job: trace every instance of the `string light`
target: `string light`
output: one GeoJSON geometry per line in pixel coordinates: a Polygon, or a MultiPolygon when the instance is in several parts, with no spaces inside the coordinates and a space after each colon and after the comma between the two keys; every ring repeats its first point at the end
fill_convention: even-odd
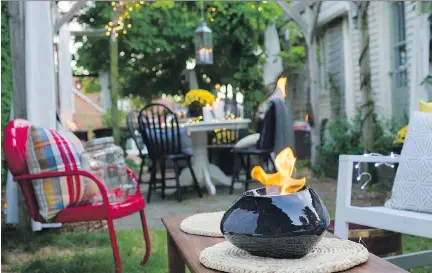
{"type": "MultiPolygon", "coordinates": [[[[110,36],[111,32],[113,32],[114,37],[118,37],[120,32],[125,35],[128,31],[124,27],[131,28],[132,24],[126,21],[131,18],[130,13],[135,9],[139,9],[146,1],[136,1],[128,2],[124,3],[124,1],[112,1],[111,3],[113,11],[117,12],[116,15],[118,14],[119,16],[115,23],[111,21],[105,26],[106,31],[105,34],[106,36],[110,36]]],[[[150,3],[145,3],[148,5],[150,3]]]]}
{"type": "MultiPolygon", "coordinates": [[[[360,182],[362,177],[367,175],[368,179],[361,187],[361,189],[365,189],[369,182],[371,181],[372,177],[370,173],[368,172],[361,172],[360,168],[360,164],[359,162],[355,164],[354,167],[357,171],[357,176],[356,180],[360,182]]],[[[396,167],[392,164],[385,162],[376,162],[374,165],[375,168],[379,167],[383,165],[387,166],[388,167],[392,168],[396,167]]],[[[374,156],[383,156],[382,154],[376,153],[366,153],[362,155],[365,157],[374,156]]],[[[391,158],[395,158],[400,156],[399,155],[392,152],[391,151],[390,155],[391,158]]]]}

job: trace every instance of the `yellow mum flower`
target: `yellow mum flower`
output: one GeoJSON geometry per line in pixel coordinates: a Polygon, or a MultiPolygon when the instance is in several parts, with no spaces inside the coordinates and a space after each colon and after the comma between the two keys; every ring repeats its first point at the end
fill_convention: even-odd
{"type": "Polygon", "coordinates": [[[403,144],[405,140],[406,132],[407,134],[408,125],[404,127],[399,130],[394,141],[393,140],[393,144],[403,144]]]}
{"type": "Polygon", "coordinates": [[[198,102],[200,105],[205,106],[206,104],[210,104],[214,102],[216,98],[215,97],[212,93],[206,90],[198,89],[194,89],[196,90],[191,90],[186,94],[185,98],[185,102],[186,106],[188,106],[194,102],[198,102]]]}

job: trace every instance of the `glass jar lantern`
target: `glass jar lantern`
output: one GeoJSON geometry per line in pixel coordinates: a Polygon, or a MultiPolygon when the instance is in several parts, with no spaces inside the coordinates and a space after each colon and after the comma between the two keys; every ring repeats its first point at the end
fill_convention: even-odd
{"type": "Polygon", "coordinates": [[[195,34],[195,42],[196,60],[196,64],[213,64],[213,50],[212,37],[212,33],[211,29],[207,26],[205,22],[201,22],[200,26],[196,29],[195,34]]]}
{"type": "MultiPolygon", "coordinates": [[[[136,193],[136,183],[128,176],[126,164],[123,151],[120,147],[114,144],[114,137],[105,137],[103,138],[98,138],[87,142],[85,147],[86,151],[82,155],[82,161],[84,168],[92,172],[97,177],[100,179],[107,189],[109,201],[111,204],[125,201],[128,195],[132,195],[136,193]]],[[[103,202],[101,196],[92,199],[91,204],[99,204],[103,202]]]]}

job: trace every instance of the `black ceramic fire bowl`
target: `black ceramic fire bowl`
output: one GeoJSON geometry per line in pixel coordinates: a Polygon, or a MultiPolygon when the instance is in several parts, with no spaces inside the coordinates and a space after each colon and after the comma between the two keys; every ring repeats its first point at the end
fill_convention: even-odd
{"type": "Polygon", "coordinates": [[[306,255],[321,239],[329,225],[330,221],[328,211],[317,194],[309,187],[305,187],[294,194],[284,195],[267,196],[265,187],[258,189],[247,191],[234,202],[224,215],[221,222],[221,231],[228,240],[235,246],[248,252],[253,255],[276,258],[300,258],[306,255]]]}

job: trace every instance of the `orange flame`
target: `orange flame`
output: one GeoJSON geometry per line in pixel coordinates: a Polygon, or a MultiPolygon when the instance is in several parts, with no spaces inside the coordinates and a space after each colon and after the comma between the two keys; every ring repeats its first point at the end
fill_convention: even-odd
{"type": "Polygon", "coordinates": [[[294,167],[296,159],[291,149],[288,147],[279,153],[276,157],[275,164],[278,172],[272,174],[268,174],[263,170],[261,166],[255,166],[252,170],[251,174],[253,178],[257,180],[266,186],[267,192],[269,192],[268,187],[275,186],[279,186],[279,194],[290,194],[298,191],[303,188],[306,182],[306,178],[296,179],[291,177],[294,171],[294,167]]]}

